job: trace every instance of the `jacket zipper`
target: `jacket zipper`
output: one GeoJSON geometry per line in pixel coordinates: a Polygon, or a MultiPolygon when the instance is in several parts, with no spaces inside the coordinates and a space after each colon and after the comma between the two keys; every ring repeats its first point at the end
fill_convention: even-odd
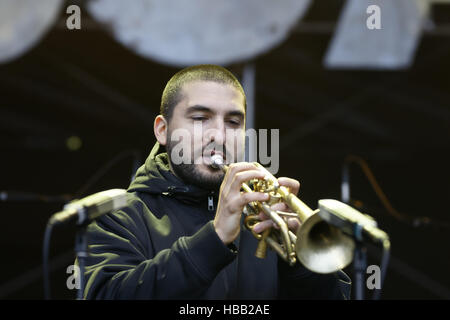
{"type": "Polygon", "coordinates": [[[208,198],[208,211],[214,211],[214,200],[212,195],[209,195],[208,198]]]}

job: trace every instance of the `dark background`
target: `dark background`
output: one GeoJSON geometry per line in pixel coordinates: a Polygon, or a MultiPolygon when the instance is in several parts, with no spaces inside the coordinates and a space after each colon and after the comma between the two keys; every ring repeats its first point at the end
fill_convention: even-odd
{"type": "MultiPolygon", "coordinates": [[[[302,184],[300,198],[314,209],[321,198],[340,198],[341,171],[346,155],[354,154],[366,160],[395,209],[411,219],[426,216],[434,221],[430,225],[417,227],[396,218],[385,209],[358,165],[351,165],[351,195],[379,224],[391,237],[392,255],[383,291],[383,299],[450,299],[449,221],[450,135],[450,33],[425,33],[422,37],[411,68],[401,71],[331,71],[323,68],[322,61],[344,1],[315,1],[301,23],[281,45],[254,60],[256,71],[256,128],[280,128],[280,170],[278,176],[296,177],[302,184]],[[317,22],[331,27],[314,31],[305,27],[317,22]]],[[[104,189],[128,187],[134,163],[144,161],[155,141],[152,129],[154,116],[158,113],[161,93],[167,81],[178,69],[141,58],[119,44],[106,32],[96,26],[83,10],[83,18],[91,22],[90,27],[71,32],[63,27],[65,15],[61,13],[61,22],[51,30],[39,44],[19,59],[0,66],[0,147],[1,153],[0,190],[54,196],[85,196],[104,189]],[[81,149],[70,151],[65,142],[71,136],[78,136],[82,142],[81,149]]],[[[41,263],[42,240],[47,219],[62,208],[65,199],[40,198],[40,200],[0,202],[1,222],[0,240],[2,252],[1,262],[0,299],[43,299],[41,263]]],[[[76,293],[66,288],[66,267],[73,262],[74,227],[55,229],[51,242],[52,272],[52,297],[60,299],[73,299],[76,293]]],[[[434,21],[448,27],[449,7],[434,5],[433,10],[434,21]]],[[[380,264],[380,250],[369,247],[369,264],[380,264]]],[[[240,77],[243,64],[237,64],[228,67],[240,77]]],[[[352,276],[351,266],[345,270],[352,276]]]]}

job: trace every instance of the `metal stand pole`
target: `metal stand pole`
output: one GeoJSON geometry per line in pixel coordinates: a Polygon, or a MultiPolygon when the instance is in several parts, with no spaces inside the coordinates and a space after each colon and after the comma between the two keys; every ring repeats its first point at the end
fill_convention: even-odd
{"type": "Polygon", "coordinates": [[[366,248],[360,240],[355,242],[354,264],[355,286],[355,300],[364,300],[365,286],[365,273],[367,266],[367,255],[366,248]]]}
{"type": "MultiPolygon", "coordinates": [[[[247,106],[246,111],[246,134],[250,130],[255,130],[255,90],[256,74],[254,62],[248,62],[244,67],[242,78],[242,85],[246,95],[246,102],[247,106]]],[[[258,161],[257,156],[257,145],[256,141],[249,140],[245,146],[245,159],[239,160],[237,161],[247,161],[249,162],[258,161]]],[[[250,139],[250,135],[248,138],[250,139]]]]}

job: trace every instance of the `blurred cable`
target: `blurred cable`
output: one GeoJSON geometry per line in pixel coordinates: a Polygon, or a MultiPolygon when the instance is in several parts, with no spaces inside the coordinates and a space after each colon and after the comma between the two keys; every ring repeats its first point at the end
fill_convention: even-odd
{"type": "Polygon", "coordinates": [[[0,191],[0,202],[28,202],[51,203],[67,203],[82,196],[96,183],[103,177],[105,176],[112,167],[124,159],[131,157],[133,158],[132,169],[130,181],[132,181],[137,170],[141,163],[141,159],[140,152],[136,150],[127,150],[120,153],[100,167],[74,194],[50,195],[46,195],[35,193],[20,191],[14,191],[6,190],[0,191]]]}
{"type": "Polygon", "coordinates": [[[420,217],[415,217],[402,213],[395,209],[382,189],[369,166],[365,160],[358,156],[353,155],[349,155],[345,158],[342,173],[342,184],[341,189],[343,202],[349,203],[351,201],[354,206],[359,208],[363,205],[361,201],[354,200],[350,201],[350,167],[349,169],[350,164],[355,163],[360,167],[378,198],[387,212],[397,220],[414,227],[427,226],[431,226],[444,229],[450,229],[450,222],[444,221],[438,221],[426,216],[420,217]]]}
{"type": "Polygon", "coordinates": [[[35,193],[18,191],[0,191],[0,201],[7,202],[30,202],[53,203],[65,203],[71,200],[72,196],[68,194],[58,195],[55,196],[39,194],[35,193]]]}
{"type": "Polygon", "coordinates": [[[141,159],[139,151],[135,150],[127,150],[120,153],[106,163],[101,167],[89,178],[87,182],[78,189],[74,194],[75,199],[85,195],[88,190],[97,182],[115,165],[124,159],[129,157],[133,157],[131,180],[132,181],[136,172],[138,168],[141,163],[141,159]]]}

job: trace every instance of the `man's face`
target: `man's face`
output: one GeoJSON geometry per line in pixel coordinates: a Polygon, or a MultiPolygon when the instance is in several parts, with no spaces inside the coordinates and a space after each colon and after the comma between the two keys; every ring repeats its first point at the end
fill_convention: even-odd
{"type": "Polygon", "coordinates": [[[215,154],[221,154],[226,163],[243,161],[245,138],[245,102],[243,94],[231,85],[208,81],[195,81],[184,85],[182,91],[182,99],[175,107],[168,126],[167,149],[173,171],[184,181],[206,189],[218,189],[223,179],[224,173],[211,167],[211,156],[215,154]]]}

